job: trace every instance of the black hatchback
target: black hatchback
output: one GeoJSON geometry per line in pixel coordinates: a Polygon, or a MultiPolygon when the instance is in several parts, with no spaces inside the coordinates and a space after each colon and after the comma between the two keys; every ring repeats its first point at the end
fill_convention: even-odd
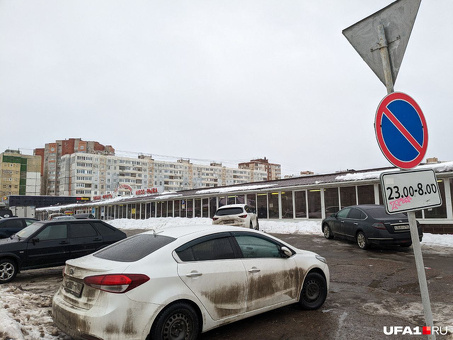
{"type": "Polygon", "coordinates": [[[50,267],[64,265],[66,260],[83,256],[91,253],[120,240],[126,238],[126,234],[101,220],[77,220],[37,221],[8,238],[0,240],[0,284],[13,280],[17,273],[21,270],[50,267]]]}
{"type": "MultiPolygon", "coordinates": [[[[367,249],[371,244],[380,245],[399,245],[405,247],[409,247],[412,243],[408,219],[407,215],[402,213],[388,215],[383,205],[357,205],[346,207],[322,221],[322,230],[325,238],[330,239],[335,237],[344,238],[355,241],[361,249],[367,249]]],[[[419,223],[417,221],[417,225],[420,241],[422,240],[423,234],[419,223]]]]}
{"type": "Polygon", "coordinates": [[[6,238],[18,232],[29,225],[39,220],[32,218],[13,217],[9,217],[7,218],[1,218],[0,221],[0,239],[6,238]]]}

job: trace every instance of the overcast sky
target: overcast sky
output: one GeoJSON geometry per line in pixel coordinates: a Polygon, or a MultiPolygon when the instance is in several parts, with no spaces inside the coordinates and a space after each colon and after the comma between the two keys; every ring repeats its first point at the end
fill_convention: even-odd
{"type": "MultiPolygon", "coordinates": [[[[0,153],[9,147],[30,155],[36,148],[59,139],[80,138],[114,146],[118,155],[150,154],[160,159],[190,158],[194,164],[213,160],[229,166],[255,158],[267,157],[270,162],[281,164],[283,175],[306,170],[322,173],[348,169],[364,169],[391,165],[382,154],[375,137],[374,122],[377,106],[387,93],[385,87],[342,34],[343,30],[393,2],[388,0],[272,0],[138,1],[94,0],[0,0],[0,96],[1,128],[0,153]]],[[[407,93],[418,102],[427,120],[429,135],[427,157],[437,157],[441,160],[452,160],[453,134],[452,114],[453,92],[453,0],[422,0],[395,86],[395,90],[407,93]]]]}

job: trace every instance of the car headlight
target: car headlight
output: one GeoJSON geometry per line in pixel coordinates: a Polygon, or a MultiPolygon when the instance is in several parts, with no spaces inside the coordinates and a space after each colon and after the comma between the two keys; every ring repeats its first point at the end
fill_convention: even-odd
{"type": "Polygon", "coordinates": [[[323,256],[316,255],[315,257],[320,261],[327,264],[326,258],[322,257],[323,256]]]}

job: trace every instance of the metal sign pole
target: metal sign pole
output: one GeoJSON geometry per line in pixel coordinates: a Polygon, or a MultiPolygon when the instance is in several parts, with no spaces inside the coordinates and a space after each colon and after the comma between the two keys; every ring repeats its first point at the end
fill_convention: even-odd
{"type": "Polygon", "coordinates": [[[390,58],[388,51],[388,46],[383,25],[379,25],[378,30],[379,48],[384,71],[385,83],[387,90],[387,94],[394,92],[393,79],[391,71],[390,58]]]}
{"type": "MultiPolygon", "coordinates": [[[[428,289],[423,259],[421,251],[421,247],[418,233],[417,224],[415,216],[415,212],[411,211],[412,212],[408,212],[408,217],[413,248],[420,289],[426,325],[432,328],[433,326],[433,319],[428,289]]],[[[428,339],[436,340],[435,334],[429,334],[428,339]]]]}
{"type": "MultiPolygon", "coordinates": [[[[433,327],[433,319],[426,277],[418,232],[417,224],[415,216],[415,212],[408,212],[408,217],[413,248],[421,296],[426,326],[433,327]]],[[[391,71],[390,58],[388,51],[388,46],[383,25],[379,25],[378,30],[379,48],[383,66],[386,86],[388,94],[393,93],[394,91],[394,83],[391,71]]],[[[435,334],[428,334],[428,340],[436,340],[435,334]]]]}

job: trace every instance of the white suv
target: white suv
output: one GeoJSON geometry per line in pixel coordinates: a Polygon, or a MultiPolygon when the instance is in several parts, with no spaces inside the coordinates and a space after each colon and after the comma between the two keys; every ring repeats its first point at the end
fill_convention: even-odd
{"type": "Polygon", "coordinates": [[[216,212],[213,218],[213,225],[224,225],[239,226],[259,230],[259,226],[258,217],[255,208],[244,204],[235,204],[231,205],[226,205],[219,208],[216,212]]]}

